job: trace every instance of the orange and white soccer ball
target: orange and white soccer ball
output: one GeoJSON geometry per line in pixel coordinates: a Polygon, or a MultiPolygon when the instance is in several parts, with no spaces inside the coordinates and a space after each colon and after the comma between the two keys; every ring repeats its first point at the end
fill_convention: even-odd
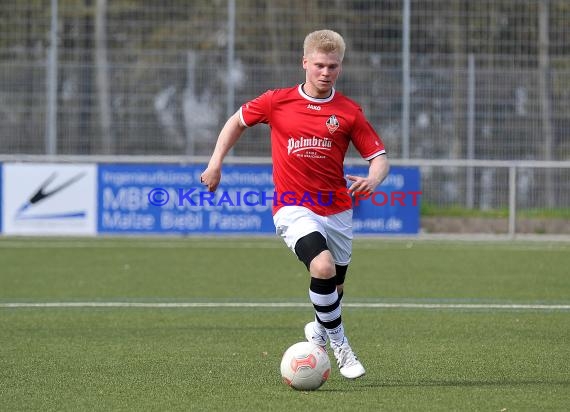
{"type": "Polygon", "coordinates": [[[304,341],[296,343],[289,347],[283,355],[280,368],[283,382],[295,389],[307,391],[319,389],[326,381],[330,375],[331,367],[329,358],[324,348],[313,343],[304,341]]]}

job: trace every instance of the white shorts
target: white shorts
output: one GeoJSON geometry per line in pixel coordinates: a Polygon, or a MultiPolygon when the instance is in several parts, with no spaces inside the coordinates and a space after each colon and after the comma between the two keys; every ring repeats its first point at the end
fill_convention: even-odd
{"type": "Polygon", "coordinates": [[[281,236],[289,248],[295,253],[295,246],[298,240],[310,233],[317,231],[321,233],[325,238],[329,249],[333,257],[335,265],[349,265],[351,258],[353,233],[352,232],[352,209],[347,210],[330,216],[321,216],[302,206],[285,206],[279,209],[273,217],[277,235],[281,236]]]}

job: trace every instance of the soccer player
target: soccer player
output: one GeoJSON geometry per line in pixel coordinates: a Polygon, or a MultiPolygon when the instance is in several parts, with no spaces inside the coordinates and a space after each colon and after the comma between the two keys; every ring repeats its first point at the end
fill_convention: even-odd
{"type": "Polygon", "coordinates": [[[275,192],[273,200],[273,217],[277,233],[309,270],[310,276],[309,296],[315,311],[314,321],[307,324],[304,331],[307,339],[324,347],[329,341],[342,375],[352,380],[365,374],[365,370],[349,344],[341,317],[341,303],[345,278],[351,258],[352,244],[352,204],[350,196],[371,194],[387,175],[389,167],[383,142],[367,120],[360,106],[336,90],[334,86],[341,72],[346,43],[341,35],[331,30],[318,30],[307,35],[304,42],[302,64],[305,74],[304,83],[288,88],[269,90],[243,105],[226,123],[220,132],[215,148],[206,169],[201,176],[201,181],[209,191],[215,191],[220,182],[223,159],[238,140],[246,128],[262,123],[268,124],[270,128],[275,192]],[[344,175],[343,163],[350,141],[369,164],[368,176],[344,175]]]}

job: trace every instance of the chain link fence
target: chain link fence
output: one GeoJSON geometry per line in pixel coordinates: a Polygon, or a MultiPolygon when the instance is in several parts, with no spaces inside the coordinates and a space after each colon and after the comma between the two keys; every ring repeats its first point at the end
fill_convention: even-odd
{"type": "MultiPolygon", "coordinates": [[[[338,88],[360,102],[387,144],[392,157],[402,157],[403,131],[409,134],[409,156],[413,158],[568,159],[570,155],[570,3],[564,0],[409,0],[409,20],[405,22],[404,0],[288,1],[209,0],[205,1],[97,0],[4,0],[0,6],[0,135],[0,153],[46,153],[50,120],[57,123],[54,151],[59,154],[208,154],[224,121],[240,104],[269,88],[293,85],[304,79],[300,64],[303,37],[312,30],[329,26],[345,35],[349,49],[338,88]],[[404,60],[409,61],[409,109],[403,116],[404,60]],[[57,104],[56,116],[49,120],[49,103],[57,104]],[[49,82],[55,82],[55,99],[49,100],[49,82]],[[50,61],[50,53],[55,50],[57,59],[50,61]],[[55,28],[52,23],[52,13],[56,13],[55,28]],[[409,48],[403,43],[409,35],[409,48]]],[[[266,129],[248,132],[234,154],[264,157],[270,153],[266,129]]]]}

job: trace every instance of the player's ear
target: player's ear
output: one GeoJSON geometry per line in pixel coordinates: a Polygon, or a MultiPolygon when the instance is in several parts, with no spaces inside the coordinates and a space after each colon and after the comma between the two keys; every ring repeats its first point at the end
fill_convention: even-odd
{"type": "Polygon", "coordinates": [[[304,70],[305,68],[305,71],[308,67],[308,60],[305,55],[304,57],[303,55],[302,62],[302,66],[304,70]]]}

